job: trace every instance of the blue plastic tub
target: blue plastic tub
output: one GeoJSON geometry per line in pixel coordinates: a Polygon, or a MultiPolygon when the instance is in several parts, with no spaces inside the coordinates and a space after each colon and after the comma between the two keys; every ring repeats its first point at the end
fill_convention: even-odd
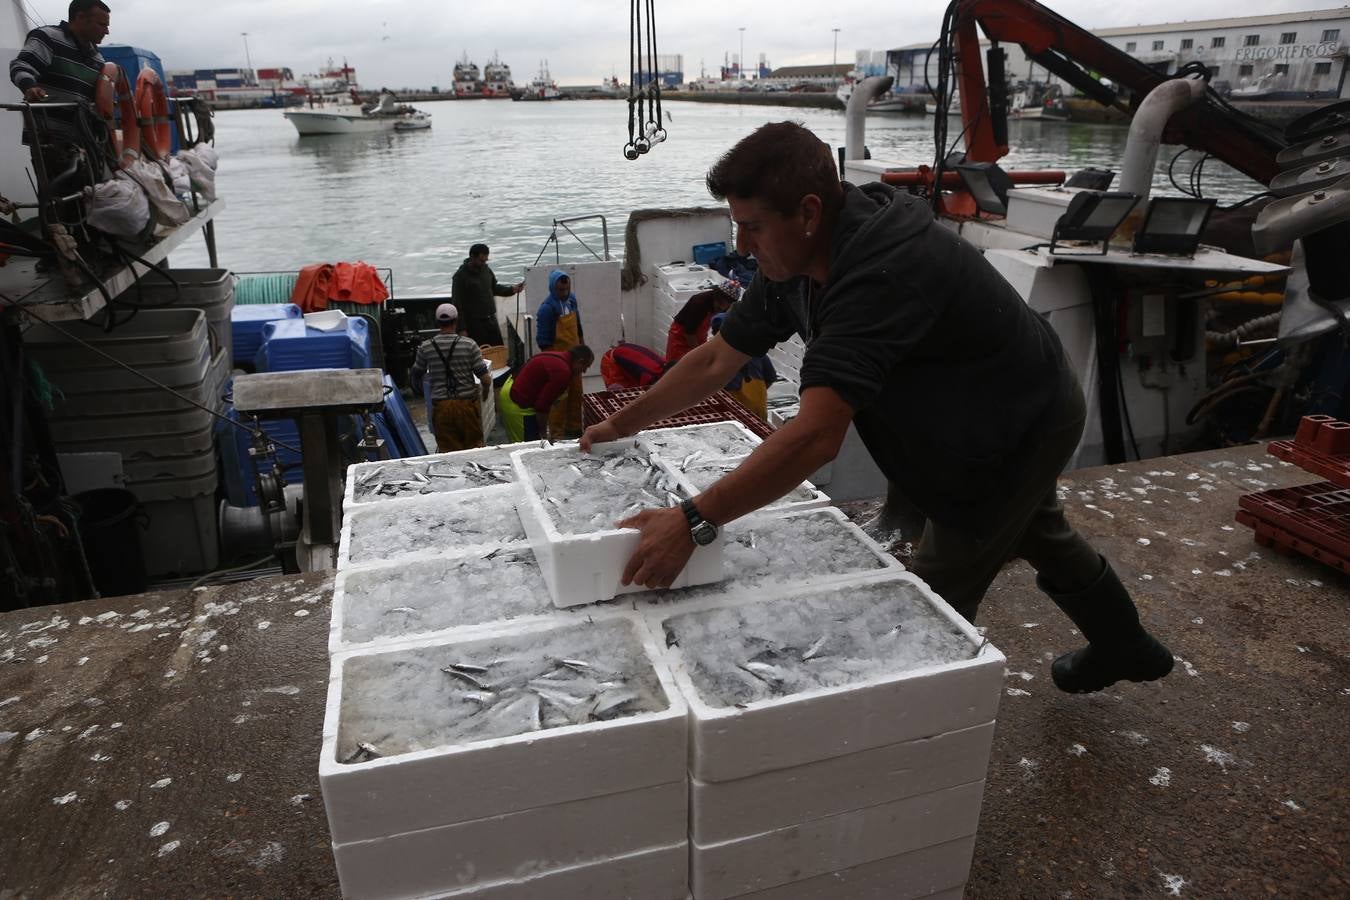
{"type": "Polygon", "coordinates": [[[282,320],[302,320],[302,314],[298,306],[288,303],[263,305],[235,306],[231,313],[231,320],[233,347],[233,363],[238,364],[252,364],[262,343],[263,328],[267,323],[282,320]]]}
{"type": "Polygon", "coordinates": [[[257,372],[291,371],[328,368],[346,369],[371,367],[370,330],[367,321],[360,318],[348,318],[341,329],[325,331],[307,327],[303,319],[287,319],[264,324],[262,331],[262,343],[253,359],[257,372]]]}

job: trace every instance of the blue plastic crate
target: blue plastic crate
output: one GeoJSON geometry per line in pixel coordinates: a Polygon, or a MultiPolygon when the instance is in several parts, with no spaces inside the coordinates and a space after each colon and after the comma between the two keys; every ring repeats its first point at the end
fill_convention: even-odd
{"type": "Polygon", "coordinates": [[[726,255],[727,247],[725,242],[698,244],[692,247],[692,254],[693,262],[700,265],[709,265],[714,261],[726,255]]]}
{"type": "Polygon", "coordinates": [[[252,364],[262,343],[263,328],[267,323],[282,320],[298,320],[302,318],[302,314],[298,306],[288,303],[277,304],[242,306],[236,305],[231,312],[231,323],[233,343],[233,363],[238,364],[252,364]]]}
{"type": "Polygon", "coordinates": [[[362,318],[348,318],[339,329],[324,331],[307,327],[303,319],[289,319],[266,323],[262,330],[262,343],[253,359],[258,372],[292,371],[330,368],[343,369],[371,367],[370,332],[368,323],[362,318]]]}

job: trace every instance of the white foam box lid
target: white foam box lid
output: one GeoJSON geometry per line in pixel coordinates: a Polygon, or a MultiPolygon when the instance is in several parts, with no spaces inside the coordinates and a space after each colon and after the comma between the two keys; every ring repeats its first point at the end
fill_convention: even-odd
{"type": "Polygon", "coordinates": [[[969,642],[971,658],[888,673],[855,683],[818,689],[736,705],[718,706],[705,701],[691,676],[679,644],[665,650],[690,712],[690,776],[703,782],[728,781],[963,729],[994,721],[1003,687],[1005,656],[912,573],[890,571],[824,585],[777,591],[772,598],[752,597],[739,601],[710,599],[670,608],[653,627],[654,615],[648,619],[655,640],[665,647],[667,624],[675,616],[753,604],[792,603],[795,598],[850,598],[861,587],[904,590],[931,609],[969,642]]]}
{"type": "MultiPolygon", "coordinates": [[[[448,453],[353,464],[347,470],[344,497],[344,510],[379,503],[397,502],[427,496],[411,492],[397,496],[377,495],[356,499],[358,483],[382,468],[393,478],[398,470],[410,464],[422,467],[429,465],[443,464],[451,466],[475,462],[482,465],[495,464],[510,465],[510,454],[518,449],[520,445],[496,445],[448,453]]],[[[514,482],[515,475],[513,467],[503,474],[509,479],[505,484],[514,482]]],[[[453,490],[434,492],[440,495],[478,488],[457,488],[453,490]]],[[[495,487],[500,485],[485,485],[485,487],[495,487]]]]}
{"type": "Polygon", "coordinates": [[[641,648],[643,662],[658,681],[666,708],[603,721],[560,727],[455,745],[434,747],[348,764],[338,762],[345,678],[349,665],[364,657],[403,654],[426,648],[444,650],[447,658],[468,657],[504,642],[527,648],[565,630],[544,624],[520,625],[460,642],[423,641],[394,650],[355,651],[334,656],[325,716],[319,775],[333,842],[350,843],[683,780],[687,769],[687,708],[649,632],[634,615],[598,613],[566,629],[618,623],[641,648]]]}
{"type": "Polygon", "coordinates": [[[915,851],[952,844],[976,834],[985,782],[979,781],[907,798],[724,843],[709,845],[691,844],[691,887],[698,900],[725,900],[900,856],[899,888],[883,897],[903,896],[901,888],[912,879],[938,890],[965,882],[971,859],[968,843],[934,853],[936,860],[915,851]]]}
{"type": "MultiPolygon", "coordinates": [[[[518,450],[512,457],[520,489],[516,500],[523,525],[556,605],[565,608],[609,600],[618,595],[647,590],[639,585],[624,586],[619,583],[624,569],[639,545],[640,533],[633,529],[610,529],[577,535],[560,534],[530,478],[530,457],[542,453],[554,453],[556,448],[518,450]]],[[[677,588],[718,581],[723,578],[722,537],[720,533],[711,544],[696,548],[684,569],[670,586],[677,588]]],[[[646,453],[646,447],[638,441],[630,439],[594,446],[597,451],[635,449],[646,453]]],[[[657,460],[690,497],[698,493],[683,476],[663,459],[657,460]]]]}
{"type": "Polygon", "coordinates": [[[469,638],[477,633],[499,630],[509,622],[523,625],[535,622],[570,623],[563,611],[554,606],[528,543],[429,557],[349,567],[335,576],[328,649],[332,653],[377,647],[393,647],[412,642],[469,638]],[[501,567],[503,557],[532,571],[538,578],[536,589],[504,591],[493,596],[481,582],[501,567]],[[422,585],[443,584],[435,596],[394,598],[389,584],[411,578],[422,585]],[[377,610],[391,619],[373,629],[356,624],[377,610]],[[478,578],[465,578],[466,570],[478,578]]]}
{"type": "Polygon", "coordinates": [[[523,528],[515,532],[520,537],[511,539],[489,536],[457,540],[459,532],[454,528],[427,529],[424,520],[436,520],[448,523],[474,518],[469,511],[475,506],[490,507],[498,518],[516,524],[515,498],[520,488],[513,483],[449,493],[421,495],[393,503],[374,503],[360,504],[345,513],[340,537],[337,568],[341,571],[358,567],[406,560],[460,555],[504,547],[526,546],[527,542],[523,528]],[[364,552],[367,548],[353,545],[363,539],[356,533],[372,522],[386,523],[390,528],[399,527],[408,540],[401,552],[378,558],[365,557],[364,552]],[[433,536],[431,530],[440,532],[433,536]]]}
{"type": "MultiPolygon", "coordinates": [[[[474,889],[489,889],[591,866],[601,866],[637,854],[686,845],[687,787],[683,781],[559,804],[393,836],[332,846],[344,897],[353,898],[404,898],[474,889]]],[[[623,866],[593,870],[592,875],[621,875],[623,866]]],[[[688,883],[681,876],[677,894],[665,895],[683,897],[688,883]]]]}

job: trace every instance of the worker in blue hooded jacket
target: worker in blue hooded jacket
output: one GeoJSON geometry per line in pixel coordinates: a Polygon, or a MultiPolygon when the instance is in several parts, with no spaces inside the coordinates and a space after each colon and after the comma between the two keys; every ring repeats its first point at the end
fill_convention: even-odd
{"type": "MultiPolygon", "coordinates": [[[[536,340],[539,350],[565,352],[576,346],[584,344],[584,332],[580,317],[577,297],[572,291],[570,275],[556,268],[549,274],[549,294],[540,306],[536,316],[536,340]]],[[[580,375],[576,375],[568,389],[565,401],[555,403],[550,416],[550,432],[556,436],[579,436],[582,429],[582,384],[580,375]]]]}

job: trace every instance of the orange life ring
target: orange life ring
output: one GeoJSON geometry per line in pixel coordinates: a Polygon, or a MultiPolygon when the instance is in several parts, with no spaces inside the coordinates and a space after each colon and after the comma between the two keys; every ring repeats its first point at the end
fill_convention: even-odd
{"type": "Polygon", "coordinates": [[[142,145],[150,158],[164,160],[169,157],[172,143],[168,104],[164,86],[156,71],[146,66],[139,74],[135,91],[135,102],[142,145]]]}
{"type": "Polygon", "coordinates": [[[107,62],[102,68],[95,90],[95,108],[106,124],[112,137],[116,160],[119,165],[132,161],[140,156],[141,137],[132,92],[124,70],[117,63],[107,62]]]}

